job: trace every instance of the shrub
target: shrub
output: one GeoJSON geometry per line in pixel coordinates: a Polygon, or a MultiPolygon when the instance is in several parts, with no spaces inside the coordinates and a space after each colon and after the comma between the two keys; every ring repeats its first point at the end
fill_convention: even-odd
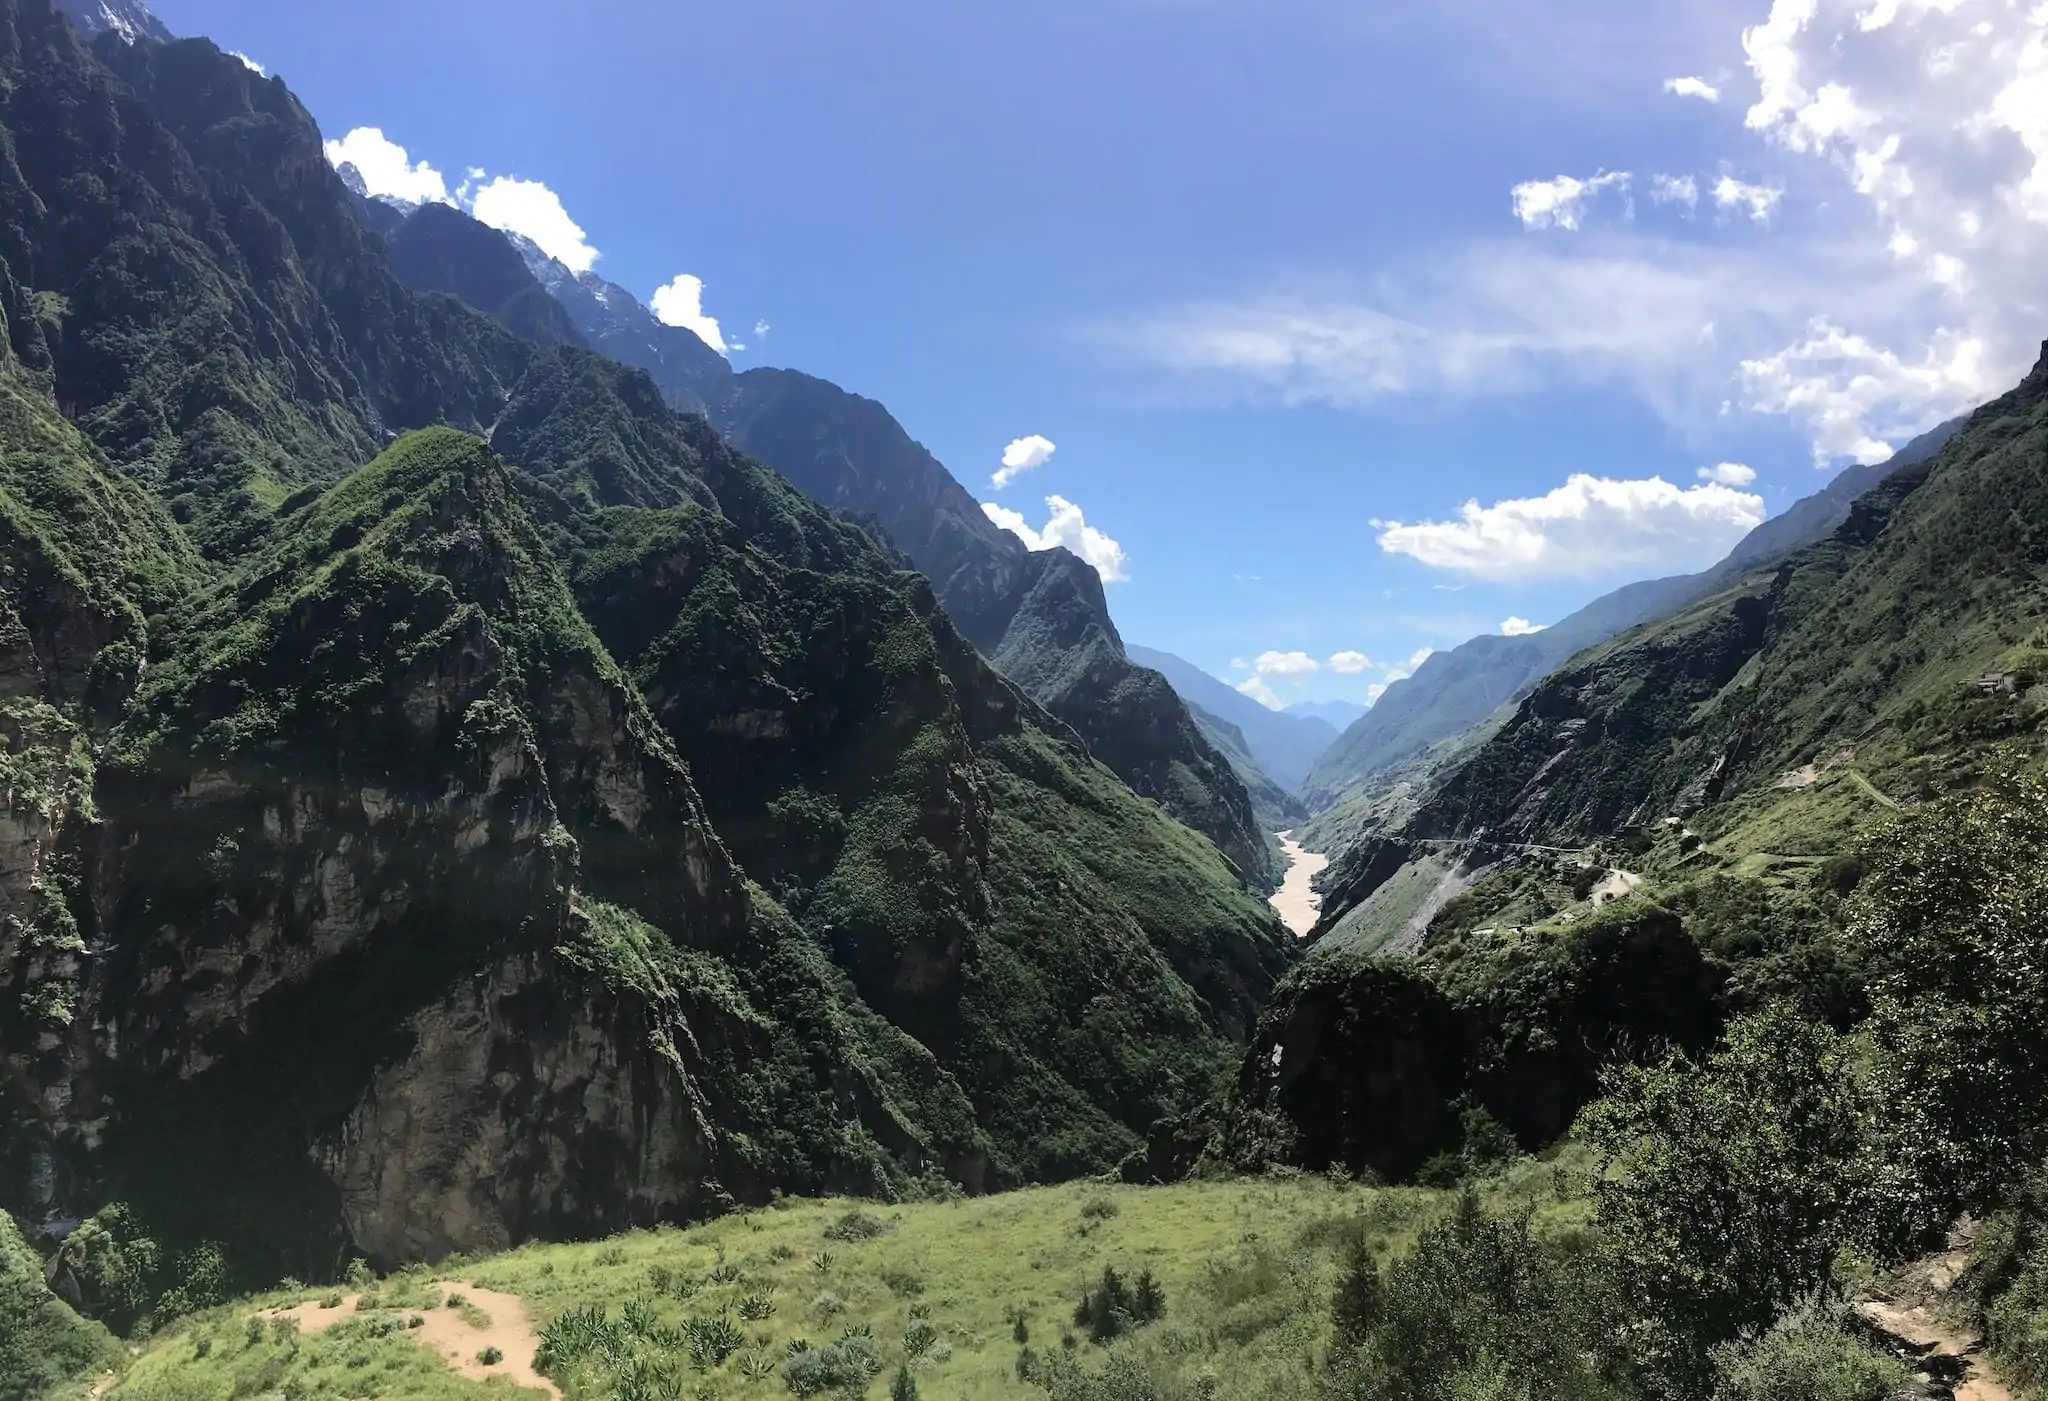
{"type": "Polygon", "coordinates": [[[760,1321],[771,1317],[775,1311],[774,1301],[768,1295],[755,1293],[744,1296],[737,1303],[737,1311],[742,1319],[749,1321],[760,1321]]]}
{"type": "Polygon", "coordinates": [[[882,1356],[872,1337],[856,1335],[819,1347],[792,1354],[782,1363],[781,1374],[786,1385],[798,1396],[812,1396],[831,1391],[854,1388],[864,1385],[882,1370],[882,1356]]]}
{"type": "Polygon", "coordinates": [[[919,1394],[917,1384],[908,1367],[900,1369],[892,1385],[890,1395],[892,1401],[918,1401],[919,1394]]]}
{"type": "Polygon", "coordinates": [[[892,1228],[888,1223],[862,1211],[855,1210],[845,1213],[827,1226],[823,1234],[827,1240],[838,1242],[861,1242],[876,1239],[888,1233],[892,1228]]]}
{"type": "Polygon", "coordinates": [[[1083,1292],[1074,1314],[1075,1327],[1086,1328],[1091,1339],[1098,1344],[1107,1344],[1131,1329],[1152,1323],[1164,1316],[1166,1304],[1163,1292],[1149,1269],[1140,1272],[1135,1287],[1128,1284],[1114,1266],[1106,1266],[1097,1288],[1083,1292]]]}
{"type": "Polygon", "coordinates": [[[1106,1195],[1098,1195],[1084,1202],[1080,1209],[1080,1214],[1085,1221],[1101,1221],[1115,1218],[1120,1212],[1120,1207],[1114,1200],[1106,1195]]]}
{"type": "Polygon", "coordinates": [[[1715,1401],[1887,1401],[1909,1377],[1906,1368],[1897,1360],[1873,1349],[1852,1333],[1850,1309],[1839,1298],[1816,1292],[1790,1309],[1763,1334],[1749,1336],[1716,1349],[1715,1361],[1719,1379],[1715,1401]]]}
{"type": "Polygon", "coordinates": [[[693,1318],[683,1323],[683,1335],[693,1363],[705,1371],[723,1365],[728,1358],[746,1346],[747,1339],[743,1331],[725,1315],[714,1318],[693,1318]]]}
{"type": "Polygon", "coordinates": [[[919,1321],[914,1323],[907,1329],[904,1340],[905,1354],[912,1358],[922,1357],[931,1352],[939,1340],[940,1335],[937,1329],[928,1322],[919,1321]]]}
{"type": "Polygon", "coordinates": [[[810,1262],[811,1267],[814,1272],[821,1274],[829,1273],[835,1262],[835,1258],[830,1251],[820,1251],[813,1255],[810,1262]]]}
{"type": "Polygon", "coordinates": [[[488,1367],[500,1364],[503,1360],[503,1352],[495,1346],[487,1346],[476,1354],[476,1360],[480,1365],[488,1367]]]}
{"type": "Polygon", "coordinates": [[[1607,1355],[1616,1320],[1600,1282],[1564,1249],[1544,1246],[1531,1235],[1528,1220],[1503,1220],[1484,1214],[1475,1195],[1464,1193],[1451,1219],[1425,1232],[1409,1254],[1382,1274],[1361,1242],[1350,1251],[1335,1297],[1331,1395],[1339,1401],[1461,1401],[1468,1397],[1570,1398],[1574,1401],[1616,1401],[1633,1394],[1614,1383],[1615,1361],[1607,1355]]]}
{"type": "Polygon", "coordinates": [[[1839,1251],[1852,1242],[1871,1208],[1876,1174],[1866,1138],[1872,1112],[1849,1066],[1850,1048],[1829,1029],[1778,1009],[1731,1025],[1725,1047],[1698,1067],[1681,1058],[1616,1076],[1612,1095],[1588,1115],[1588,1134],[1604,1155],[1595,1194],[1619,1282],[1663,1332],[1666,1362],[1698,1376],[1711,1346],[1768,1327],[1779,1312],[1827,1280],[1839,1251]]]}
{"type": "Polygon", "coordinates": [[[891,1267],[879,1271],[880,1281],[898,1298],[912,1298],[923,1294],[925,1286],[922,1276],[913,1270],[891,1267]]]}

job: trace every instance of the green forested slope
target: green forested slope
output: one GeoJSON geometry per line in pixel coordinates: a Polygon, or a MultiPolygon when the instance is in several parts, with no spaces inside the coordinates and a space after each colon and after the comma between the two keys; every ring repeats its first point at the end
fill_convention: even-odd
{"type": "MultiPolygon", "coordinates": [[[[86,50],[43,0],[0,1],[0,133],[15,165],[0,242],[9,363],[0,367],[0,762],[8,782],[0,812],[0,1199],[36,1231],[123,1199],[165,1248],[138,1321],[192,1259],[235,1278],[332,1277],[354,1251],[392,1262],[716,1212],[778,1192],[972,1190],[1115,1167],[1161,1116],[1189,1111],[1224,1077],[1292,943],[1215,847],[1133,792],[959,638],[926,584],[881,543],[667,408],[649,380],[579,348],[522,341],[456,296],[413,293],[396,279],[291,93],[202,41],[86,50]]],[[[483,278],[455,292],[532,307],[505,267],[440,268],[483,278]]]]}

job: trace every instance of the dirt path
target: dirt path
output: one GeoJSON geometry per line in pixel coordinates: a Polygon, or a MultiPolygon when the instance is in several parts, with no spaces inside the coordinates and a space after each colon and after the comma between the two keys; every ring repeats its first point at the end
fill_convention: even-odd
{"type": "Polygon", "coordinates": [[[1893,811],[1899,811],[1902,805],[1895,799],[1881,791],[1860,771],[1850,769],[1849,777],[1863,792],[1881,805],[1893,811]]]}
{"type": "MultiPolygon", "coordinates": [[[[479,1381],[497,1377],[522,1387],[535,1388],[560,1401],[562,1392],[533,1368],[539,1340],[522,1300],[515,1296],[452,1281],[437,1281],[426,1287],[440,1302],[440,1306],[415,1310],[391,1309],[393,1316],[419,1315],[424,1321],[420,1328],[408,1330],[406,1335],[433,1349],[462,1376],[479,1381]],[[487,1365],[478,1359],[485,1350],[494,1348],[502,1355],[502,1361],[487,1365]],[[466,1300],[467,1308],[446,1307],[446,1299],[455,1294],[466,1300]]],[[[287,1317],[295,1319],[304,1334],[318,1333],[356,1316],[360,1295],[350,1294],[336,1308],[323,1308],[316,1302],[262,1313],[264,1318],[287,1317]]]]}
{"type": "Polygon", "coordinates": [[[1296,937],[1306,938],[1313,931],[1320,917],[1322,899],[1312,888],[1312,880],[1329,866],[1329,858],[1322,854],[1307,852],[1290,831],[1277,834],[1289,863],[1281,890],[1269,901],[1296,937]]]}
{"type": "Polygon", "coordinates": [[[1885,1301],[1865,1301],[1857,1309],[1870,1322],[1923,1355],[1923,1364],[1932,1375],[1955,1378],[1955,1401],[2018,1401],[2014,1394],[1988,1373],[1975,1357],[1984,1345],[1981,1339],[1966,1339],[1921,1306],[1885,1301]]]}
{"type": "Polygon", "coordinates": [[[1986,1341],[1980,1336],[1967,1336],[1943,1320],[1941,1306],[1969,1265],[1977,1225],[1966,1217],[1953,1228],[1945,1250],[1924,1257],[1905,1267],[1880,1293],[1857,1302],[1856,1309],[1869,1322],[1904,1345],[1924,1374],[1954,1388],[1955,1401],[2017,1401],[2014,1393],[2001,1384],[1979,1358],[1986,1341]]]}

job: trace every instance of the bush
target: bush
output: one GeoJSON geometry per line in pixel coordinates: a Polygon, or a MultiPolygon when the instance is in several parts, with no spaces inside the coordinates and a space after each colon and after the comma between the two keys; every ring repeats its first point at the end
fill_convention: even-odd
{"type": "Polygon", "coordinates": [[[925,1286],[922,1276],[915,1271],[892,1267],[883,1269],[879,1274],[880,1281],[898,1298],[912,1298],[923,1294],[925,1286]]]}
{"type": "Polygon", "coordinates": [[[729,1357],[743,1349],[747,1343],[746,1335],[731,1319],[722,1315],[715,1318],[692,1318],[683,1323],[682,1330],[693,1363],[703,1370],[710,1370],[723,1365],[729,1357]]]}
{"type": "Polygon", "coordinates": [[[838,1242],[862,1242],[872,1240],[887,1234],[892,1228],[888,1223],[862,1211],[855,1210],[847,1212],[829,1224],[823,1233],[827,1240],[838,1242]]]}
{"type": "Polygon", "coordinates": [[[1714,1353],[1719,1382],[1714,1394],[1717,1401],[1887,1401],[1909,1377],[1901,1362],[1872,1348],[1853,1333],[1850,1310],[1839,1298],[1816,1292],[1790,1309],[1764,1333],[1724,1345],[1714,1353]]]}
{"type": "Polygon", "coordinates": [[[505,1359],[501,1350],[494,1346],[489,1346],[479,1351],[475,1358],[480,1365],[488,1367],[498,1365],[505,1359]]]}
{"type": "Polygon", "coordinates": [[[1572,1250],[1536,1241],[1526,1219],[1504,1220],[1488,1216],[1468,1191],[1451,1219],[1422,1234],[1412,1252],[1382,1274],[1362,1242],[1352,1248],[1336,1293],[1331,1395],[1338,1401],[1463,1401],[1467,1398],[1570,1398],[1575,1401],[1618,1401],[1633,1394],[1619,1382],[1619,1360],[1609,1355],[1616,1319],[1607,1292],[1572,1250]]]}
{"type": "Polygon", "coordinates": [[[1141,1272],[1134,1286],[1127,1283],[1114,1266],[1106,1266],[1099,1284],[1092,1290],[1084,1290],[1074,1314],[1074,1325],[1087,1329],[1092,1342],[1106,1344],[1135,1328],[1155,1322],[1164,1316],[1166,1305],[1163,1291],[1148,1268],[1141,1272]]]}
{"type": "Polygon", "coordinates": [[[880,1350],[872,1338],[855,1334],[832,1343],[794,1353],[785,1359],[780,1370],[785,1383],[797,1396],[812,1396],[831,1391],[860,1387],[882,1371],[883,1362],[880,1350]]]}
{"type": "Polygon", "coordinates": [[[1659,1365],[1699,1386],[1712,1346],[1769,1328],[1776,1315],[1827,1281],[1839,1251],[1854,1242],[1870,1213],[1879,1176],[1866,1139],[1873,1112],[1851,1070],[1851,1048],[1829,1028],[1774,1010],[1733,1024],[1725,1046],[1699,1067],[1681,1058],[1617,1076],[1611,1096],[1588,1115],[1587,1132],[1602,1154],[1596,1205],[1618,1281],[1663,1335],[1652,1349],[1659,1365]]]}

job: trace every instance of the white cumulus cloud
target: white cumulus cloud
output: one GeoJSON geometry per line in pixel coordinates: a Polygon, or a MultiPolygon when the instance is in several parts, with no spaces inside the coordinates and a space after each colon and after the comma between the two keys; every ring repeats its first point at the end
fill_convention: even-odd
{"type": "MultiPolygon", "coordinates": [[[[483,223],[526,237],[574,272],[587,272],[601,255],[587,240],[583,229],[571,218],[559,198],[545,183],[500,175],[476,187],[470,197],[470,212],[483,223]]],[[[472,180],[480,179],[482,172],[472,172],[472,180]]]]}
{"type": "Polygon", "coordinates": [[[1002,466],[992,477],[992,486],[997,490],[1002,490],[1018,477],[1043,465],[1051,459],[1057,450],[1053,442],[1041,435],[1033,434],[1013,440],[1006,446],[1001,459],[1002,466]]]}
{"type": "Polygon", "coordinates": [[[1783,195],[1784,190],[1759,184],[1746,183],[1724,172],[1714,185],[1712,193],[1716,204],[1723,209],[1741,212],[1755,222],[1766,223],[1783,195]]]}
{"type": "Polygon", "coordinates": [[[1430,566],[1495,580],[1602,576],[1649,568],[1671,570],[1716,560],[1766,517],[1762,498],[1713,483],[1682,489],[1659,478],[1620,481],[1576,473],[1564,485],[1540,497],[1504,500],[1488,507],[1469,500],[1455,521],[1414,523],[1375,522],[1383,551],[1408,556],[1430,566]]]}
{"type": "Polygon", "coordinates": [[[1352,651],[1345,651],[1334,654],[1329,660],[1328,664],[1331,670],[1341,675],[1360,675],[1373,667],[1372,659],[1362,652],[1352,651]]]}
{"type": "Polygon", "coordinates": [[[1842,188],[1854,235],[1886,248],[1903,271],[1919,277],[1919,298],[1845,299],[1772,355],[1748,357],[1741,370],[1757,406],[1806,418],[1813,428],[1816,457],[1876,460],[1895,442],[1989,396],[2016,379],[2040,341],[2040,308],[2048,302],[2048,263],[2039,253],[2048,225],[2048,7],[2011,0],[1773,0],[1767,19],[1741,36],[1759,96],[1746,112],[1745,125],[1785,152],[1812,158],[1811,176],[1842,188]]]}
{"type": "Polygon", "coordinates": [[[1285,709],[1287,701],[1264,678],[1255,676],[1235,687],[1239,692],[1250,697],[1271,710],[1278,711],[1285,709]]]}
{"type": "Polygon", "coordinates": [[[1258,675],[1264,677],[1298,677],[1318,671],[1321,667],[1317,660],[1304,652],[1298,651],[1289,652],[1267,651],[1257,657],[1253,666],[1258,675]]]}
{"type": "Polygon", "coordinates": [[[1519,616],[1510,616],[1501,623],[1500,628],[1502,635],[1512,638],[1517,637],[1531,636],[1547,630],[1547,625],[1539,625],[1519,616]]]}
{"type": "Polygon", "coordinates": [[[1095,568],[1105,583],[1123,582],[1129,578],[1126,554],[1120,544],[1098,529],[1087,524],[1081,507],[1056,494],[1044,500],[1051,517],[1043,529],[1033,529],[1021,513],[985,502],[982,509],[992,522],[1016,535],[1034,552],[1063,546],[1095,568]]]}
{"type": "Polygon", "coordinates": [[[727,349],[718,321],[704,312],[703,305],[704,284],[700,278],[690,274],[681,274],[651,294],[650,307],[662,324],[691,330],[712,349],[724,353],[727,349]]]}
{"type": "MultiPolygon", "coordinates": [[[[1301,272],[1122,317],[1099,328],[1100,342],[1192,399],[1376,408],[1387,400],[1520,395],[1566,385],[1633,392],[1687,439],[1711,438],[1726,412],[1784,416],[1804,431],[1821,461],[1872,457],[2018,381],[2041,346],[2048,294],[2048,5],[2042,0],[1755,0],[1749,25],[1704,0],[1687,11],[1746,55],[1746,73],[1700,79],[1723,93],[1719,162],[1704,174],[1641,175],[1633,189],[1669,212],[1712,208],[1718,225],[1771,226],[1769,239],[1729,239],[1703,221],[1661,220],[1655,232],[1593,217],[1629,192],[1572,176],[1517,186],[1517,219],[1542,229],[1586,228],[1591,238],[1469,238],[1397,266],[1301,272]]],[[[1638,87],[1689,71],[1666,53],[1638,52],[1638,87]]]]}
{"type": "Polygon", "coordinates": [[[1710,103],[1718,103],[1722,93],[1717,86],[1697,76],[1683,76],[1666,80],[1663,86],[1665,92],[1680,96],[1700,99],[1710,103]]]}
{"type": "Polygon", "coordinates": [[[445,177],[425,160],[412,163],[405,148],[389,140],[380,128],[369,127],[355,128],[340,139],[324,142],[325,155],[334,166],[353,165],[362,176],[369,194],[417,203],[450,202],[445,177]]]}
{"type": "Polygon", "coordinates": [[[1758,474],[1754,469],[1744,464],[1729,462],[1723,462],[1710,466],[1698,468],[1697,476],[1703,480],[1731,487],[1747,487],[1755,482],[1758,474]]]}
{"type": "Polygon", "coordinates": [[[1822,319],[1812,325],[1806,338],[1774,354],[1742,363],[1743,380],[1753,402],[1767,410],[1804,417],[1813,427],[1816,465],[1845,457],[1867,464],[1882,461],[1892,453],[1888,441],[1905,439],[1977,403],[1985,396],[1987,347],[1981,339],[1942,331],[1919,359],[1913,362],[1822,319]]]}
{"type": "Polygon", "coordinates": [[[1524,226],[1531,229],[1554,228],[1574,231],[1579,228],[1587,205],[1594,197],[1609,189],[1617,189],[1625,194],[1632,177],[1626,172],[1602,172],[1583,180],[1563,174],[1549,180],[1529,181],[1516,185],[1511,192],[1515,214],[1524,226]]]}

